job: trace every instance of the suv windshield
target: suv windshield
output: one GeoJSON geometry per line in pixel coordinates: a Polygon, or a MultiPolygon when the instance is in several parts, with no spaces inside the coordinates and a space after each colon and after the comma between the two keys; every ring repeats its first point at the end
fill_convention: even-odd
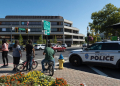
{"type": "Polygon", "coordinates": [[[38,46],[40,45],[36,45],[34,46],[38,46]]]}

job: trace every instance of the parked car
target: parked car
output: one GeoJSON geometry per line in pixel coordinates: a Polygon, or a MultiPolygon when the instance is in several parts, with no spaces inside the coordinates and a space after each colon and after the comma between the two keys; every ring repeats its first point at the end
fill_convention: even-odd
{"type": "MultiPolygon", "coordinates": [[[[14,44],[13,42],[13,44],[9,44],[9,48],[8,46],[9,51],[10,51],[14,50],[12,49],[14,44]]],[[[20,47],[22,51],[23,50],[24,52],[25,48],[25,47],[21,45],[20,47]]]]}
{"type": "Polygon", "coordinates": [[[61,51],[65,52],[66,48],[59,45],[55,45],[57,46],[53,46],[52,49],[56,52],[61,51]]]}
{"type": "Polygon", "coordinates": [[[87,43],[85,43],[81,46],[86,47],[87,47],[87,43]]]}
{"type": "Polygon", "coordinates": [[[9,44],[9,48],[8,46],[9,51],[13,51],[12,50],[14,44],[9,44]]]}
{"type": "Polygon", "coordinates": [[[66,48],[67,46],[66,42],[65,44],[64,42],[61,46],[66,48]]]}
{"type": "Polygon", "coordinates": [[[93,65],[97,66],[95,65],[101,66],[105,66],[109,67],[120,68],[120,41],[112,41],[104,40],[101,42],[97,42],[93,44],[87,48],[83,49],[73,50],[70,52],[69,58],[69,62],[74,66],[81,66],[79,65],[83,66],[80,64],[89,64],[93,65]]]}
{"type": "Polygon", "coordinates": [[[67,44],[67,47],[71,47],[71,44],[67,44]]]}
{"type": "Polygon", "coordinates": [[[34,47],[35,50],[38,50],[45,49],[45,44],[36,44],[34,47]]]}

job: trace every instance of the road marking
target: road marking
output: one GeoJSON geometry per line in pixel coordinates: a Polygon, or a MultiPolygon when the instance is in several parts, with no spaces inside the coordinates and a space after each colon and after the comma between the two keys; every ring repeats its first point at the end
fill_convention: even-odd
{"type": "Polygon", "coordinates": [[[108,77],[109,76],[99,70],[91,66],[89,66],[90,68],[96,72],[101,75],[106,76],[108,77]]]}
{"type": "MultiPolygon", "coordinates": [[[[24,62],[24,61],[20,59],[20,63],[24,62]]],[[[14,57],[12,55],[8,54],[10,57],[14,57]]]]}
{"type": "Polygon", "coordinates": [[[35,59],[35,61],[42,60],[44,59],[35,59]]]}
{"type": "MultiPolygon", "coordinates": [[[[68,59],[68,57],[64,57],[64,60],[67,60],[64,62],[69,62],[68,59]]],[[[42,60],[44,59],[35,59],[35,61],[42,60]]],[[[20,59],[20,63],[24,62],[24,61],[20,59]]],[[[59,57],[60,56],[56,56],[54,57],[58,59],[59,57]]],[[[14,57],[12,55],[8,54],[10,57],[14,57]]],[[[58,62],[59,63],[54,63],[57,65],[60,63],[58,62]]]]}

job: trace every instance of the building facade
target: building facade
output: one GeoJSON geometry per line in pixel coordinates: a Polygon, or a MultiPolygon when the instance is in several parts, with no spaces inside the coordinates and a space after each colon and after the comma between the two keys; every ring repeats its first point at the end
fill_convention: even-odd
{"type": "Polygon", "coordinates": [[[42,35],[43,39],[46,39],[46,35],[45,37],[43,30],[42,29],[42,20],[50,21],[51,23],[51,33],[48,37],[48,40],[56,38],[55,37],[56,35],[57,41],[57,42],[61,43],[72,44],[79,44],[84,41],[85,41],[84,36],[83,34],[79,34],[79,30],[78,28],[72,27],[73,23],[72,21],[67,20],[60,16],[7,16],[4,18],[0,18],[0,40],[5,39],[3,38],[8,39],[10,40],[12,36],[12,40],[14,40],[18,39],[20,33],[22,36],[24,41],[26,41],[28,38],[33,40],[34,44],[38,40],[40,35],[42,35]],[[27,33],[29,34],[26,34],[25,30],[22,30],[17,33],[16,34],[15,30],[12,30],[12,27],[25,28],[29,28],[30,30],[31,31],[27,33]],[[29,23],[27,26],[27,22],[29,21],[29,23]]]}

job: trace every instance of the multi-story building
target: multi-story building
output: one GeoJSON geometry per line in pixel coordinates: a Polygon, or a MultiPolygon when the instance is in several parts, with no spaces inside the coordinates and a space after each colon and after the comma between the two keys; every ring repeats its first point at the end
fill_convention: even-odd
{"type": "Polygon", "coordinates": [[[56,35],[57,41],[57,42],[69,44],[80,44],[80,42],[85,41],[84,36],[83,34],[79,34],[79,29],[74,27],[72,27],[73,22],[65,19],[63,17],[59,16],[7,16],[4,18],[0,18],[0,40],[4,39],[3,38],[11,40],[11,36],[13,41],[14,40],[18,39],[20,33],[22,36],[24,41],[26,41],[28,38],[33,40],[33,41],[35,44],[41,34],[44,40],[45,38],[46,40],[46,36],[45,36],[43,31],[42,30],[42,20],[50,21],[51,23],[51,33],[48,37],[48,40],[56,38],[55,37],[56,35]],[[27,33],[29,34],[26,34],[25,30],[20,31],[17,33],[16,34],[15,30],[11,31],[12,29],[12,27],[25,28],[29,28],[30,30],[31,31],[27,33]],[[27,23],[29,20],[29,24],[27,26],[27,23]],[[11,35],[12,33],[12,36],[11,35]]]}

